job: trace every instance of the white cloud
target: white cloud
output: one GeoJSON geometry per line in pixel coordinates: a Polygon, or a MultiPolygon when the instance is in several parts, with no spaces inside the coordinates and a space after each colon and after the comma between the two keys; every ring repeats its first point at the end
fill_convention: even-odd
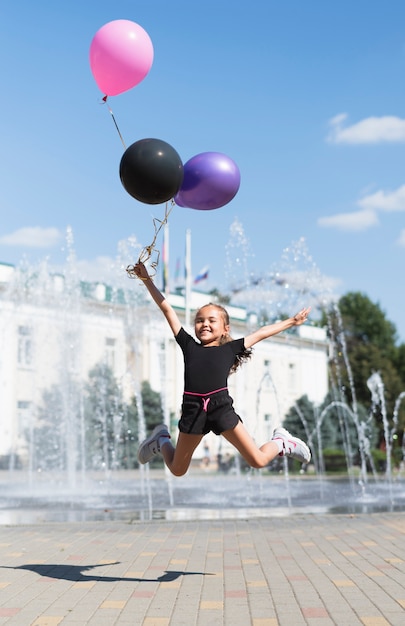
{"type": "Polygon", "coordinates": [[[405,120],[395,116],[369,117],[362,120],[350,126],[342,126],[348,117],[346,113],[341,113],[332,118],[329,122],[331,129],[327,139],[332,143],[360,144],[364,144],[388,142],[405,142],[405,120]]]}
{"type": "Polygon", "coordinates": [[[63,235],[57,228],[49,227],[50,228],[34,227],[23,227],[9,234],[4,235],[0,237],[0,244],[11,246],[15,246],[33,248],[49,248],[53,247],[59,243],[63,235]]]}
{"type": "Polygon", "coordinates": [[[391,211],[405,211],[405,184],[392,192],[387,192],[380,190],[363,198],[356,203],[364,210],[378,210],[390,212],[391,211]]]}
{"type": "MultiPolygon", "coordinates": [[[[333,143],[360,144],[366,144],[388,142],[405,142],[405,120],[395,116],[368,117],[352,125],[344,126],[349,116],[345,113],[341,113],[330,119],[329,124],[331,129],[327,139],[333,143]]],[[[396,212],[405,211],[405,184],[393,191],[379,190],[371,194],[366,195],[356,202],[360,210],[355,212],[339,214],[318,218],[318,226],[333,228],[348,231],[362,231],[378,224],[378,212],[396,212]]],[[[405,246],[405,235],[403,230],[397,243],[405,246]]]]}
{"type": "MultiPolygon", "coordinates": [[[[356,204],[360,207],[359,211],[338,214],[319,218],[318,225],[324,227],[335,228],[339,230],[352,231],[362,231],[378,224],[378,212],[396,212],[405,211],[405,184],[394,191],[389,191],[379,190],[371,194],[365,196],[358,200],[356,204]]],[[[405,235],[402,233],[399,240],[400,245],[405,245],[405,235]]]]}
{"type": "Polygon", "coordinates": [[[376,212],[371,210],[366,209],[364,210],[348,213],[342,213],[324,217],[318,218],[318,225],[322,227],[331,228],[335,228],[339,230],[350,231],[362,231],[378,224],[378,218],[376,212]]]}
{"type": "Polygon", "coordinates": [[[401,247],[405,247],[405,229],[403,229],[400,233],[399,237],[397,241],[397,242],[401,247]]]}

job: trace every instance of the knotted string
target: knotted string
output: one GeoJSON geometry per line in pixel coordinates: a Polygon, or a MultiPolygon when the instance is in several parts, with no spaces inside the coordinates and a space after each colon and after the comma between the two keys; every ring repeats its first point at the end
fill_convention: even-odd
{"type": "MultiPolygon", "coordinates": [[[[152,272],[151,277],[156,274],[160,256],[159,250],[155,250],[156,240],[162,228],[167,224],[170,213],[175,203],[173,199],[169,202],[166,202],[165,209],[165,214],[163,220],[159,220],[158,218],[153,218],[154,237],[150,245],[147,246],[142,249],[138,259],[137,263],[145,263],[151,259],[154,254],[155,258],[151,261],[150,266],[152,272]]],[[[107,101],[108,97],[106,94],[102,99],[102,101],[107,107],[124,148],[126,150],[126,145],[115,118],[114,114],[107,101]]],[[[130,278],[138,278],[135,272],[135,265],[127,265],[126,272],[130,278]]]]}
{"type": "MultiPolygon", "coordinates": [[[[175,203],[173,199],[169,202],[166,202],[165,209],[165,214],[163,220],[159,220],[158,218],[153,218],[154,236],[152,243],[141,250],[137,263],[145,263],[151,259],[154,254],[155,258],[150,263],[150,267],[152,271],[151,276],[156,274],[160,256],[160,252],[155,249],[156,240],[162,228],[167,224],[169,216],[175,203]]],[[[135,265],[127,265],[126,272],[130,278],[139,278],[135,271],[135,265]]]]}

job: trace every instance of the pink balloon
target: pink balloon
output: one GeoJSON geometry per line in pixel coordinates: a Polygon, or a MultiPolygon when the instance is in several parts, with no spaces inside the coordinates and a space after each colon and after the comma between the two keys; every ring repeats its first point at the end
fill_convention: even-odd
{"type": "Polygon", "coordinates": [[[93,38],[90,48],[90,67],[96,82],[101,91],[108,96],[117,95],[132,88],[142,81],[148,73],[152,65],[154,53],[151,39],[145,30],[134,22],[127,20],[116,20],[108,23],[99,29],[93,38]]]}

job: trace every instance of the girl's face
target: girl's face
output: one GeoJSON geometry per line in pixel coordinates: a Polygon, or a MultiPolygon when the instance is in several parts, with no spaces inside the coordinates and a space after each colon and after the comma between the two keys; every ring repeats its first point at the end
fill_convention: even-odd
{"type": "Polygon", "coordinates": [[[221,310],[216,307],[211,305],[208,305],[201,308],[197,313],[194,324],[195,326],[195,335],[200,340],[201,344],[205,346],[220,345],[220,341],[221,337],[229,332],[229,325],[225,324],[224,316],[221,310]]]}

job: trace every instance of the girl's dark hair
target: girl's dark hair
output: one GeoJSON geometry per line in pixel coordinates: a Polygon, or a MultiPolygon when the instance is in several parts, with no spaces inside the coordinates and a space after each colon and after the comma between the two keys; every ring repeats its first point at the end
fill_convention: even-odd
{"type": "MultiPolygon", "coordinates": [[[[234,373],[242,364],[246,362],[251,358],[252,354],[252,349],[244,348],[244,350],[235,356],[235,360],[230,370],[230,374],[234,373]]],[[[229,326],[230,322],[229,315],[227,311],[222,305],[215,303],[210,302],[200,308],[197,313],[202,309],[206,307],[211,306],[215,308],[220,311],[223,317],[225,325],[229,326]]],[[[221,336],[220,345],[233,341],[233,338],[228,334],[221,336]]]]}

